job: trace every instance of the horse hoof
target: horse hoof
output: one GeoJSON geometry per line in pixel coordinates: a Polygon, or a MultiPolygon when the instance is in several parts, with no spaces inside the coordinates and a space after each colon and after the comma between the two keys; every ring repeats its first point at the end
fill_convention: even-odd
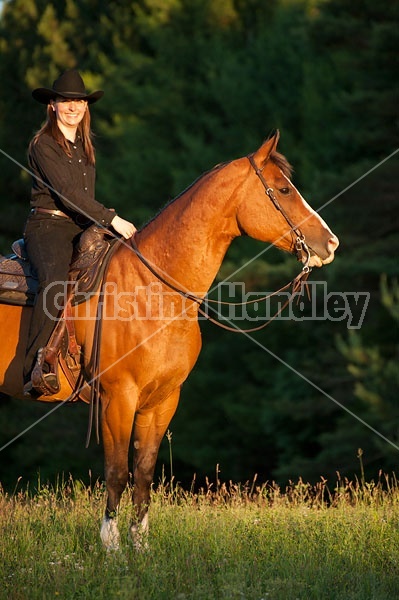
{"type": "Polygon", "coordinates": [[[140,553],[144,553],[149,551],[150,548],[146,534],[132,533],[132,531],[130,537],[134,550],[140,553]]]}
{"type": "Polygon", "coordinates": [[[139,552],[145,552],[149,550],[148,537],[148,512],[139,524],[135,523],[130,526],[130,536],[134,549],[139,552]]]}
{"type": "Polygon", "coordinates": [[[101,540],[105,549],[109,552],[120,551],[120,535],[118,529],[117,524],[115,519],[111,519],[104,517],[101,528],[100,534],[101,540]]]}

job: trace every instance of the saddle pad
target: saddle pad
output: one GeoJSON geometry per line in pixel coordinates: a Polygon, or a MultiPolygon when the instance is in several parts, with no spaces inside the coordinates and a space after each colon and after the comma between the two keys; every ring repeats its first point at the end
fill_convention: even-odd
{"type": "Polygon", "coordinates": [[[38,287],[38,282],[32,271],[31,265],[25,260],[14,254],[6,256],[0,256],[0,303],[12,304],[22,306],[33,306],[38,287]]]}
{"type": "MultiPolygon", "coordinates": [[[[69,279],[77,282],[76,289],[76,295],[71,304],[75,305],[85,302],[97,289],[103,276],[105,268],[112,253],[110,250],[117,247],[117,239],[107,240],[103,234],[98,235],[98,231],[92,226],[83,236],[82,243],[75,256],[70,270],[69,279]]],[[[14,250],[18,245],[18,256],[16,253],[5,256],[0,256],[0,303],[10,304],[22,306],[33,306],[38,288],[38,282],[31,266],[24,253],[23,240],[19,240],[12,245],[14,250]]]]}

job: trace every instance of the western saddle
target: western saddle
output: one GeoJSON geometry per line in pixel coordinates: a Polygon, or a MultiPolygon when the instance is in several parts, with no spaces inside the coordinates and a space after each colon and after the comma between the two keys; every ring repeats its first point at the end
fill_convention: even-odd
{"type": "MultiPolygon", "coordinates": [[[[80,399],[90,403],[90,388],[86,385],[78,385],[79,382],[83,383],[81,357],[81,350],[76,341],[73,320],[67,317],[71,315],[71,307],[86,301],[99,288],[111,256],[118,245],[119,239],[115,237],[107,230],[94,225],[83,232],[75,249],[70,269],[66,297],[64,301],[64,308],[56,324],[47,346],[39,351],[37,362],[32,373],[32,383],[35,390],[40,393],[35,396],[56,394],[59,390],[58,367],[59,362],[74,392],[71,400],[80,399]],[[55,385],[49,385],[43,372],[44,362],[54,377],[55,385]]],[[[0,257],[0,303],[21,306],[33,306],[38,288],[38,282],[34,271],[29,261],[23,238],[12,243],[12,254],[0,257]]]]}

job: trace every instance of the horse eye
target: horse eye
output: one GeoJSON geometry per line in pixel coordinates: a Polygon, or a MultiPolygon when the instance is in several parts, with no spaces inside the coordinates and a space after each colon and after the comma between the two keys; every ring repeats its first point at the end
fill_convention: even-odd
{"type": "Polygon", "coordinates": [[[286,187],[282,188],[281,189],[280,187],[279,192],[286,195],[290,193],[290,188],[286,187]]]}

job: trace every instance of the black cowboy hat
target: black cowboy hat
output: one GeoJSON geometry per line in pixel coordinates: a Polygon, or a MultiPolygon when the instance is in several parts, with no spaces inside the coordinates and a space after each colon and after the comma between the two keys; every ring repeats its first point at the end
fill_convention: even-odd
{"type": "Polygon", "coordinates": [[[59,78],[55,80],[51,89],[45,88],[38,88],[32,91],[32,95],[34,99],[43,104],[47,104],[58,97],[69,99],[84,99],[90,104],[95,102],[103,96],[104,92],[102,91],[96,91],[90,94],[87,94],[82,77],[77,70],[68,70],[61,74],[59,78]]]}

